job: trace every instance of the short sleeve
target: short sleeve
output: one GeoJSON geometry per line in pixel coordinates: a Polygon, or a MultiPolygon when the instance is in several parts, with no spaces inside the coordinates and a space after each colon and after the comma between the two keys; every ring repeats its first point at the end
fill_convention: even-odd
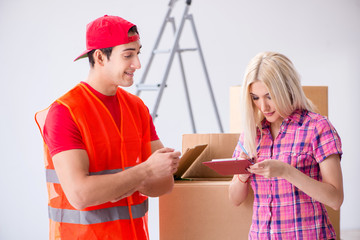
{"type": "Polygon", "coordinates": [[[315,158],[317,162],[321,162],[329,156],[334,154],[338,154],[341,159],[342,151],[341,140],[336,130],[326,117],[319,119],[314,129],[314,135],[312,139],[312,144],[315,158]]]}
{"type": "Polygon", "coordinates": [[[85,149],[85,146],[82,140],[81,134],[77,126],[73,120],[68,109],[64,106],[55,102],[50,108],[45,122],[44,129],[44,140],[47,145],[49,149],[50,155],[53,156],[58,153],[64,151],[74,149],[85,149]]]}
{"type": "Polygon", "coordinates": [[[149,118],[150,120],[150,137],[151,141],[155,141],[160,139],[159,138],[156,131],[151,114],[149,118]]]}

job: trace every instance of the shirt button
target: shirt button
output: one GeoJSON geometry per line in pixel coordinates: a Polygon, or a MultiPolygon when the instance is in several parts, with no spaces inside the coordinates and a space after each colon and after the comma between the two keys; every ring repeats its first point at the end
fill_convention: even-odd
{"type": "Polygon", "coordinates": [[[271,195],[269,193],[268,198],[271,198],[271,195]]]}

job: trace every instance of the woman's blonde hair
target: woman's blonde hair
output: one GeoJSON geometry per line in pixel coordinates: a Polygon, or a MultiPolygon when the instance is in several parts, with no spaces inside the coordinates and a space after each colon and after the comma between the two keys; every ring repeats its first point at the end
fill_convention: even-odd
{"type": "Polygon", "coordinates": [[[300,78],[291,61],[284,55],[274,52],[261,52],[252,59],[247,66],[243,81],[242,90],[242,122],[241,128],[244,135],[244,145],[245,147],[253,157],[257,155],[256,150],[257,147],[256,142],[257,127],[261,130],[261,122],[264,118],[263,114],[255,106],[250,95],[250,85],[256,81],[260,81],[265,84],[273,101],[277,111],[281,117],[285,118],[291,114],[295,109],[305,109],[311,111],[315,110],[311,101],[307,99],[301,87],[300,78]]]}

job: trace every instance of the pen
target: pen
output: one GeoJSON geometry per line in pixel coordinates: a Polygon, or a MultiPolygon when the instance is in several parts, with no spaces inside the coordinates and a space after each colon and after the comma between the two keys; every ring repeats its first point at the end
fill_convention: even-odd
{"type": "Polygon", "coordinates": [[[239,145],[243,152],[250,158],[249,154],[247,152],[239,140],[239,145]]]}

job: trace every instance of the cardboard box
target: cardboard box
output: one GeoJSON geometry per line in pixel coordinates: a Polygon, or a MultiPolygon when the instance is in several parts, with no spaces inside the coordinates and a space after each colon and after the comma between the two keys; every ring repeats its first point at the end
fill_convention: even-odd
{"type": "Polygon", "coordinates": [[[160,240],[237,240],[248,239],[248,233],[251,225],[252,213],[253,196],[251,188],[247,199],[240,206],[236,207],[231,204],[229,200],[228,193],[229,181],[176,181],[174,188],[171,194],[163,195],[159,199],[160,240]]]}
{"type": "Polygon", "coordinates": [[[203,164],[201,163],[210,160],[220,158],[231,158],[239,138],[239,134],[234,134],[228,133],[226,134],[184,134],[183,136],[182,149],[183,155],[180,161],[178,170],[175,174],[176,179],[177,178],[196,180],[229,180],[233,177],[230,175],[221,175],[203,164]]]}
{"type": "Polygon", "coordinates": [[[175,175],[197,181],[176,181],[172,193],[159,197],[160,240],[185,240],[189,239],[204,240],[218,240],[247,239],[252,217],[252,212],[253,194],[251,188],[248,197],[245,202],[238,207],[233,206],[229,201],[228,192],[230,180],[232,176],[223,176],[218,174],[214,171],[202,164],[202,162],[217,158],[231,158],[240,135],[239,134],[187,134],[183,135],[182,149],[183,153],[182,162],[179,168],[184,169],[175,175]]]}
{"type": "MultiPolygon", "coordinates": [[[[231,204],[228,197],[228,193],[229,181],[221,175],[223,181],[176,181],[172,193],[159,197],[160,240],[167,240],[237,240],[248,239],[248,234],[252,218],[253,192],[250,186],[248,197],[240,206],[236,207],[231,204]]],[[[230,89],[230,131],[236,134],[189,134],[183,135],[183,156],[185,156],[185,151],[199,145],[205,145],[207,146],[200,155],[194,158],[189,157],[191,163],[184,167],[185,171],[191,168],[187,175],[180,174],[186,178],[196,180],[203,179],[205,175],[211,179],[220,179],[212,171],[211,174],[201,162],[215,158],[224,158],[231,157],[236,145],[239,136],[238,132],[238,124],[240,113],[240,107],[235,106],[240,103],[240,87],[237,86],[230,89]]],[[[307,87],[305,93],[319,109],[320,113],[327,115],[327,87],[307,87]]],[[[337,239],[340,239],[340,233],[339,222],[340,212],[327,208],[332,223],[335,229],[337,235],[337,239]]]]}
{"type": "Polygon", "coordinates": [[[231,158],[240,135],[238,134],[227,134],[183,134],[182,150],[183,154],[178,171],[175,175],[185,178],[198,181],[176,181],[172,193],[159,197],[160,240],[177,240],[194,239],[198,240],[239,239],[247,239],[248,232],[251,224],[253,195],[251,190],[247,200],[239,207],[232,206],[229,200],[228,195],[229,180],[233,176],[224,176],[219,174],[201,163],[217,158],[231,158]],[[201,181],[205,179],[209,181],[201,181]]]}

